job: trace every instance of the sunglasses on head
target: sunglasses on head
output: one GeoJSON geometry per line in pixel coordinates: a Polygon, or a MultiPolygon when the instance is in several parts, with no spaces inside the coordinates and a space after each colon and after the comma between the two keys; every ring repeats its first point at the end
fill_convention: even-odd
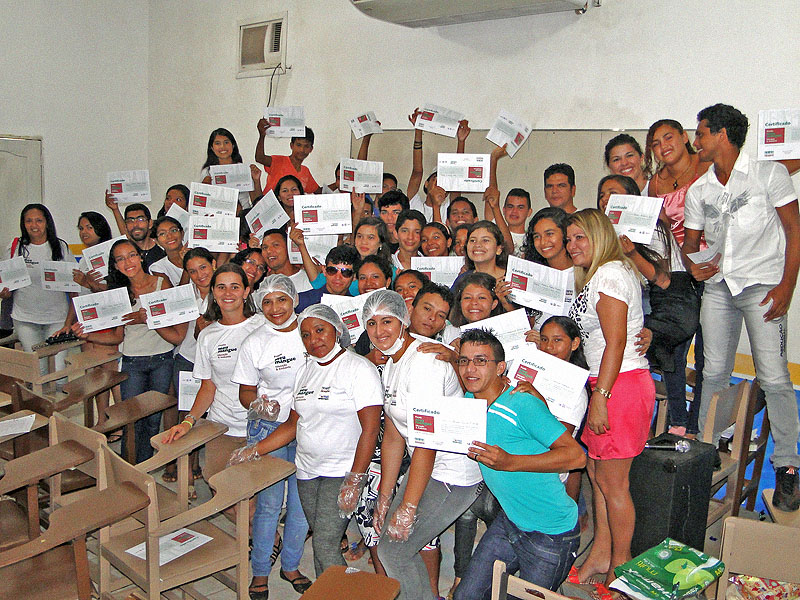
{"type": "Polygon", "coordinates": [[[344,278],[351,278],[354,274],[354,270],[351,268],[341,268],[330,265],[325,267],[325,271],[327,275],[333,276],[340,272],[344,278]]]}

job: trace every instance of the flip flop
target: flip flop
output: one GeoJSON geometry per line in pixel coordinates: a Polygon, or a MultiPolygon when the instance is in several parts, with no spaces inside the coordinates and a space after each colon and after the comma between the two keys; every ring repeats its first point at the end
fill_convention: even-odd
{"type": "Polygon", "coordinates": [[[251,600],[268,600],[269,592],[268,586],[266,584],[248,588],[248,593],[251,600]]]}
{"type": "Polygon", "coordinates": [[[312,583],[309,578],[301,574],[293,579],[286,576],[284,572],[280,569],[279,574],[280,578],[290,583],[296,592],[302,594],[304,593],[311,587],[312,583]]]}
{"type": "Polygon", "coordinates": [[[274,565],[276,563],[277,559],[280,554],[282,550],[283,546],[282,538],[279,535],[278,541],[274,543],[271,555],[270,556],[271,565],[274,565]]]}

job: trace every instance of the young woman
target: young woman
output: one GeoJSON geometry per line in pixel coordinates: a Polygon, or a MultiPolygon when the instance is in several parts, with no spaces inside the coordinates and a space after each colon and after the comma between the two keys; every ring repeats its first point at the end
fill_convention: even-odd
{"type": "Polygon", "coordinates": [[[644,194],[648,186],[649,172],[649,164],[647,169],[643,168],[643,154],[639,142],[629,134],[621,133],[613,138],[605,145],[604,158],[606,165],[612,174],[626,176],[634,179],[639,190],[644,194]]]}
{"type": "Polygon", "coordinates": [[[155,234],[156,242],[166,251],[166,256],[153,263],[150,268],[151,274],[160,274],[168,278],[173,287],[179,285],[184,273],[183,260],[188,248],[184,246],[183,240],[184,232],[183,226],[176,219],[166,216],[158,218],[153,227],[155,234]]]}
{"type": "Polygon", "coordinates": [[[254,307],[260,306],[260,301],[263,294],[259,290],[260,284],[267,272],[267,264],[259,248],[247,248],[234,255],[229,262],[241,266],[246,275],[251,292],[252,300],[254,307]]]}
{"type": "MultiPolygon", "coordinates": [[[[45,290],[42,286],[42,262],[47,261],[63,261],[75,265],[74,259],[67,244],[57,236],[55,224],[49,211],[43,204],[28,204],[23,209],[20,216],[20,236],[12,241],[6,249],[4,259],[23,256],[31,281],[30,285],[10,292],[5,286],[0,291],[0,298],[5,299],[13,297],[13,309],[11,314],[15,331],[24,350],[30,352],[33,346],[43,341],[61,329],[71,325],[69,307],[73,293],[45,290]]],[[[63,352],[56,356],[56,369],[61,369],[65,366],[63,352]]],[[[46,360],[42,360],[41,365],[43,374],[46,366],[46,360]]]]}
{"type": "Polygon", "coordinates": [[[455,295],[455,299],[450,315],[450,322],[457,327],[486,319],[504,312],[496,292],[497,283],[493,277],[487,273],[471,272],[464,276],[455,295]]]}
{"type": "Polygon", "coordinates": [[[291,223],[295,223],[294,210],[294,196],[304,194],[303,186],[299,179],[293,175],[287,175],[279,179],[273,191],[276,197],[286,213],[290,217],[291,223]]]}
{"type": "Polygon", "coordinates": [[[430,280],[422,273],[416,270],[409,269],[396,276],[392,284],[391,289],[401,295],[405,302],[409,311],[411,311],[413,300],[419,292],[430,280]]]}
{"type": "MultiPolygon", "coordinates": [[[[296,377],[305,360],[305,349],[299,334],[297,319],[294,309],[298,300],[297,293],[291,280],[286,275],[269,275],[261,284],[263,295],[261,306],[266,322],[252,333],[242,343],[232,377],[233,382],[239,384],[239,402],[248,410],[247,433],[247,444],[252,445],[272,435],[289,417],[293,399],[292,393],[296,377]]],[[[302,593],[312,584],[298,569],[308,528],[298,495],[296,475],[258,493],[252,524],[253,545],[251,554],[253,577],[249,590],[251,598],[268,598],[268,577],[272,566],[270,558],[286,491],[286,516],[283,539],[277,548],[282,548],[280,577],[290,582],[298,593],[302,593]]],[[[296,453],[296,440],[274,451],[271,455],[294,463],[296,453]]]]}
{"type": "Polygon", "coordinates": [[[429,257],[449,256],[452,243],[452,237],[447,227],[437,222],[432,222],[425,225],[421,232],[421,250],[424,256],[429,257]]]}
{"type": "MultiPolygon", "coordinates": [[[[225,128],[218,128],[211,132],[207,147],[207,157],[201,172],[202,183],[211,184],[212,180],[209,167],[219,165],[241,164],[243,160],[233,134],[225,128]]],[[[255,190],[249,192],[239,191],[239,205],[237,209],[237,214],[242,209],[251,207],[252,203],[262,195],[260,180],[261,170],[254,164],[250,164],[250,170],[255,190]]]]}
{"type": "Polygon", "coordinates": [[[400,213],[395,224],[396,233],[399,245],[398,249],[392,256],[393,267],[401,271],[411,269],[411,257],[420,256],[419,250],[421,242],[420,235],[422,230],[426,224],[425,216],[421,212],[414,210],[408,210],[400,213]]]}
{"type": "Polygon", "coordinates": [[[380,379],[375,366],[365,358],[346,350],[350,343],[348,331],[334,310],[325,305],[315,304],[305,309],[298,317],[300,333],[308,358],[299,371],[294,385],[292,407],[286,421],[277,427],[273,433],[256,444],[236,451],[230,458],[231,464],[255,459],[285,446],[296,439],[297,445],[295,461],[298,493],[308,523],[313,532],[312,543],[316,576],[320,576],[329,566],[346,564],[341,552],[340,543],[364,482],[377,437],[383,396],[380,379]]]}
{"type": "Polygon", "coordinates": [[[167,190],[162,208],[158,211],[157,218],[165,216],[173,204],[177,204],[181,209],[188,211],[188,206],[190,191],[188,187],[182,184],[177,184],[169,187],[167,190]]]}
{"type": "Polygon", "coordinates": [[[589,453],[588,470],[593,488],[595,539],[590,555],[580,568],[579,575],[582,581],[598,573],[606,573],[606,585],[614,579],[614,568],[630,559],[630,546],[635,518],[635,512],[628,485],[628,474],[632,460],[643,450],[648,434],[655,398],[655,392],[647,361],[636,350],[635,339],[643,324],[641,279],[631,260],[624,255],[613,227],[607,217],[597,209],[585,209],[570,216],[567,232],[567,247],[574,264],[577,295],[570,309],[570,316],[579,326],[584,340],[592,390],[583,438],[589,453]]]}
{"type": "MultiPolygon", "coordinates": [[[[121,371],[130,375],[121,385],[121,393],[123,401],[150,390],[158,391],[165,394],[169,392],[173,366],[173,349],[183,338],[183,328],[176,325],[153,330],[148,328],[146,321],[146,312],[139,299],[141,295],[172,287],[167,278],[148,274],[143,268],[141,253],[138,247],[128,240],[118,240],[110,250],[108,281],[110,290],[122,287],[127,289],[133,311],[123,318],[124,325],[107,330],[85,334],[80,324],[76,323],[73,327],[75,334],[94,343],[115,346],[122,343],[121,371]]],[[[136,421],[135,427],[136,463],[144,461],[152,456],[153,450],[148,440],[160,430],[161,412],[136,421]]],[[[121,447],[125,448],[125,433],[121,447]]]]}
{"type": "Polygon", "coordinates": [[[381,473],[380,491],[374,514],[374,527],[381,537],[378,546],[378,555],[388,575],[401,581],[401,595],[408,600],[432,597],[429,575],[419,550],[448,527],[455,515],[463,513],[477,497],[482,478],[476,464],[464,455],[421,448],[408,449],[412,456],[408,471],[395,495],[395,489],[404,449],[408,447],[409,425],[406,413],[407,403],[415,397],[431,393],[447,396],[460,396],[461,390],[457,375],[450,364],[436,359],[435,355],[416,351],[421,344],[408,333],[410,319],[403,297],[392,291],[377,291],[366,301],[363,312],[365,327],[373,345],[389,357],[382,374],[385,392],[384,409],[387,416],[381,452],[381,473]]]}
{"type": "Polygon", "coordinates": [[[451,289],[457,290],[463,277],[473,271],[489,274],[496,279],[496,293],[503,310],[509,311],[515,308],[507,297],[510,291],[510,283],[504,280],[508,256],[502,231],[495,223],[488,221],[479,221],[471,225],[466,243],[465,270],[455,281],[451,289]]]}
{"type": "Polygon", "coordinates": [[[204,318],[211,323],[198,334],[193,373],[194,377],[201,380],[201,385],[191,409],[180,423],[171,428],[164,436],[164,443],[170,443],[184,436],[198,420],[208,411],[207,419],[228,426],[226,434],[206,444],[206,459],[202,474],[206,480],[225,468],[232,451],[246,446],[247,412],[238,400],[238,385],[231,381],[239,350],[246,337],[263,324],[263,316],[255,313],[250,296],[250,289],[247,276],[239,265],[227,263],[215,270],[210,282],[211,296],[204,318]]]}

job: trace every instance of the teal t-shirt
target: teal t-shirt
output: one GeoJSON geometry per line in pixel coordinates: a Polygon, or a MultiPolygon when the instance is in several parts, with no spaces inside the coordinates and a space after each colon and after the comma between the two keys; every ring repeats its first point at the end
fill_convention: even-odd
{"type": "MultiPolygon", "coordinates": [[[[557,473],[513,472],[495,470],[481,464],[480,468],[487,485],[499,502],[509,519],[520,529],[527,532],[537,531],[547,534],[559,534],[573,529],[577,522],[577,505],[567,494],[564,486],[557,473]]],[[[510,454],[519,455],[536,455],[548,451],[552,443],[566,431],[565,427],[551,414],[544,402],[526,393],[511,394],[509,389],[500,395],[487,411],[487,444],[498,446],[510,454]]]]}

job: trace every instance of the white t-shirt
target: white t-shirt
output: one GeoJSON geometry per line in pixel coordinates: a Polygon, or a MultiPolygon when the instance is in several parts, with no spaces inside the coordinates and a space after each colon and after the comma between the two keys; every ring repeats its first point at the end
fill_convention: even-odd
{"type": "MultiPolygon", "coordinates": [[[[576,438],[582,422],[587,410],[589,397],[585,386],[578,397],[566,402],[561,399],[553,399],[552,402],[546,401],[549,410],[560,422],[573,425],[574,429],[571,437],[576,438]]],[[[559,474],[560,481],[565,482],[570,472],[564,472],[559,474]]]]}
{"type": "MultiPolygon", "coordinates": [[[[425,217],[427,222],[433,221],[433,207],[429,206],[425,203],[426,198],[419,192],[409,200],[409,208],[421,212],[425,217]]],[[[449,198],[444,201],[440,207],[441,222],[445,223],[447,219],[447,210],[451,201],[449,198]]]]}
{"type": "Polygon", "coordinates": [[[238,400],[238,385],[231,381],[231,376],[235,367],[239,348],[246,337],[257,328],[263,326],[264,316],[257,314],[235,325],[223,325],[218,321],[207,327],[199,334],[193,372],[193,376],[198,379],[210,379],[216,387],[214,399],[208,411],[208,420],[229,426],[226,435],[236,437],[246,437],[247,412],[238,400]]]}
{"type": "Polygon", "coordinates": [[[302,267],[298,272],[293,275],[289,276],[293,283],[298,294],[305,291],[312,289],[311,283],[304,269],[302,267]]]}
{"type": "Polygon", "coordinates": [[[635,346],[636,336],[643,328],[642,289],[638,275],[619,261],[612,261],[599,267],[592,278],[576,296],[570,308],[569,316],[578,324],[584,344],[585,353],[591,376],[598,376],[600,364],[606,345],[596,308],[600,293],[624,302],[627,306],[627,338],[620,373],[642,368],[648,369],[648,361],[644,356],[640,356],[635,346]]]}
{"type": "MultiPolygon", "coordinates": [[[[39,245],[27,244],[27,255],[23,255],[32,283],[28,286],[13,291],[13,301],[12,319],[23,322],[41,324],[63,323],[67,315],[70,300],[66,292],[45,290],[41,284],[42,273],[41,262],[53,260],[50,244],[46,242],[39,245]]],[[[78,265],[65,242],[61,242],[63,256],[62,261],[70,263],[76,267],[78,265]]],[[[13,242],[7,246],[5,254],[1,259],[11,258],[10,252],[13,242]]],[[[19,255],[19,241],[14,256],[19,255]]]]}
{"type": "Polygon", "coordinates": [[[365,358],[347,350],[330,364],[323,366],[308,358],[298,373],[294,389],[293,408],[298,414],[297,432],[296,475],[298,479],[310,479],[318,476],[341,477],[351,470],[357,444],[362,431],[357,412],[368,406],[381,406],[383,397],[380,377],[374,365],[365,358]]]}
{"type": "MultiPolygon", "coordinates": [[[[384,385],[384,410],[407,443],[408,439],[407,404],[410,397],[418,398],[427,395],[462,396],[462,391],[456,373],[450,364],[436,359],[434,354],[423,353],[416,350],[422,343],[415,339],[396,364],[391,357],[384,367],[382,374],[384,385]]],[[[463,454],[449,452],[437,451],[431,478],[452,485],[467,486],[474,485],[482,480],[478,464],[463,454]]],[[[413,453],[414,448],[408,447],[409,453],[413,453]]]]}
{"type": "MultiPolygon", "coordinates": [[[[194,335],[196,324],[196,320],[191,320],[188,324],[186,335],[184,339],[178,347],[177,353],[186,359],[190,362],[194,363],[196,354],[197,340],[194,335]]],[[[206,311],[211,294],[211,291],[205,298],[201,298],[192,283],[195,293],[195,297],[200,315],[203,315],[206,311]]]]}
{"type": "Polygon", "coordinates": [[[287,421],[293,400],[293,390],[299,369],[305,362],[305,349],[299,334],[299,328],[286,332],[281,332],[274,330],[265,324],[251,333],[242,343],[232,377],[234,383],[254,386],[258,386],[257,395],[265,394],[271,400],[277,401],[280,405],[280,413],[275,421],[282,422],[287,421]]]}
{"type": "Polygon", "coordinates": [[[151,274],[159,273],[166,275],[173,287],[177,287],[180,283],[181,278],[183,274],[183,268],[175,265],[166,256],[154,262],[151,266],[149,270],[151,274]]]}
{"type": "Polygon", "coordinates": [[[510,232],[514,245],[514,256],[523,257],[522,248],[524,244],[526,234],[525,232],[521,233],[510,232]]]}

